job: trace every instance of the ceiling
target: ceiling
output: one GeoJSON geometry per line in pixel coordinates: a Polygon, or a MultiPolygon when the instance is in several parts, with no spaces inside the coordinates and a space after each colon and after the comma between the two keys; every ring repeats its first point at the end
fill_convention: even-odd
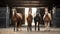
{"type": "Polygon", "coordinates": [[[60,1],[52,0],[3,0],[1,1],[0,2],[0,6],[6,6],[7,5],[11,7],[49,7],[58,6],[60,3],[60,1]]]}

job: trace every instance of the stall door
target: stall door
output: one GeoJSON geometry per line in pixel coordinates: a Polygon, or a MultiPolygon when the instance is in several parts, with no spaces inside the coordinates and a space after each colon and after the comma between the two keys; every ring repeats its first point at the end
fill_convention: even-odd
{"type": "Polygon", "coordinates": [[[0,28],[8,27],[9,25],[9,13],[7,9],[9,8],[5,7],[0,7],[0,28]]]}

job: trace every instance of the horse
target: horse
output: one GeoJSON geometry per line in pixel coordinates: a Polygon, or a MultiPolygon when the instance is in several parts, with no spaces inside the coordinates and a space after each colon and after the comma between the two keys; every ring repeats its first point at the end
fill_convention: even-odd
{"type": "Polygon", "coordinates": [[[20,13],[14,12],[14,16],[13,14],[12,18],[14,26],[14,32],[16,28],[17,30],[18,32],[18,30],[21,26],[22,21],[21,23],[22,19],[22,14],[20,13]]]}
{"type": "Polygon", "coordinates": [[[31,26],[32,28],[32,20],[33,18],[31,14],[29,14],[27,18],[28,25],[27,30],[30,31],[28,30],[32,31],[31,26]]]}
{"type": "Polygon", "coordinates": [[[41,16],[38,14],[34,17],[35,27],[35,32],[36,30],[37,22],[38,24],[38,32],[40,29],[39,28],[40,20],[41,16]]]}
{"type": "Polygon", "coordinates": [[[45,28],[48,29],[49,29],[51,18],[51,14],[49,13],[45,14],[44,13],[43,19],[45,24],[45,28]]]}

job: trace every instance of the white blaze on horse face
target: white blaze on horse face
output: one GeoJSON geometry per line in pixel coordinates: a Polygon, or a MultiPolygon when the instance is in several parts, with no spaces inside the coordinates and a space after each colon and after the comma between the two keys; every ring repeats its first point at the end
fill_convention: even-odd
{"type": "Polygon", "coordinates": [[[45,14],[49,13],[48,12],[48,8],[45,8],[45,14]]]}
{"type": "Polygon", "coordinates": [[[14,15],[14,13],[16,9],[12,9],[13,17],[14,15]]]}

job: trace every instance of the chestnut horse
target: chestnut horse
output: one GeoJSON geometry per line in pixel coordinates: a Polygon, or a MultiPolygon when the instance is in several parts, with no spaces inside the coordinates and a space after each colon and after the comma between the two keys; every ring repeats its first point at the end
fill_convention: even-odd
{"type": "Polygon", "coordinates": [[[45,24],[45,28],[48,29],[49,29],[51,19],[51,15],[52,14],[48,13],[44,15],[43,19],[45,24]]]}
{"type": "Polygon", "coordinates": [[[13,22],[14,26],[14,32],[16,28],[18,32],[18,30],[21,26],[22,16],[22,14],[15,12],[14,11],[14,15],[12,17],[13,22]]]}
{"type": "Polygon", "coordinates": [[[31,29],[32,25],[32,20],[33,18],[31,14],[29,14],[27,18],[28,25],[27,30],[29,31],[33,30],[31,29]]]}

